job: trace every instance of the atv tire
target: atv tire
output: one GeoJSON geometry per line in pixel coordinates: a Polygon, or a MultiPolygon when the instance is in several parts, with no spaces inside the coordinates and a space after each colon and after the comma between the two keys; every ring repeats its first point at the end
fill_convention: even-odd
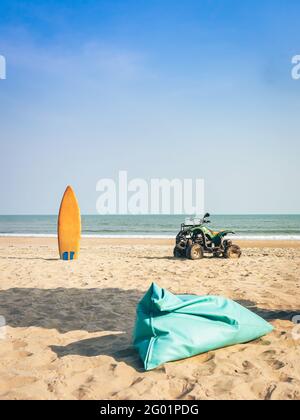
{"type": "Polygon", "coordinates": [[[224,253],[224,258],[228,258],[232,259],[234,258],[236,259],[241,257],[242,252],[239,246],[237,245],[229,245],[231,246],[227,247],[224,253]]]}
{"type": "Polygon", "coordinates": [[[192,240],[190,238],[187,242],[185,252],[185,256],[186,258],[190,258],[189,255],[189,250],[190,248],[193,244],[192,240]]]}
{"type": "Polygon", "coordinates": [[[204,255],[203,247],[199,244],[193,244],[187,248],[187,257],[192,260],[202,259],[204,255]]]}
{"type": "Polygon", "coordinates": [[[173,256],[176,258],[182,258],[184,257],[184,253],[183,253],[182,249],[177,246],[175,246],[173,252],[173,256]]]}

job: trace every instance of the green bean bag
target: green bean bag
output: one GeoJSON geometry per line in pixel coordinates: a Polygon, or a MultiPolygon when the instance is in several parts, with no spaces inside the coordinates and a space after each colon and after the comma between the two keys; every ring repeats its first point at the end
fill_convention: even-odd
{"type": "Polygon", "coordinates": [[[272,331],[273,327],[260,317],[233,301],[222,297],[206,296],[174,295],[153,283],[148,291],[138,304],[136,322],[133,335],[134,344],[143,362],[145,370],[150,370],[166,362],[178,360],[230,345],[248,342],[258,338],[272,331]]]}

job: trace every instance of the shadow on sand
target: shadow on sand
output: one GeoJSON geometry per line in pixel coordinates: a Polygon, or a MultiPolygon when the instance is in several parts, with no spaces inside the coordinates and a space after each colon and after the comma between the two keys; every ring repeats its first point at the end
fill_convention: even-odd
{"type": "Polygon", "coordinates": [[[292,318],[300,314],[300,309],[295,311],[289,310],[278,310],[264,309],[257,307],[255,302],[248,300],[240,300],[236,302],[243,306],[255,313],[267,321],[281,320],[285,320],[292,321],[292,318]]]}
{"type": "MultiPolygon", "coordinates": [[[[153,256],[141,256],[137,258],[151,260],[166,260],[179,261],[183,261],[183,262],[187,261],[191,261],[191,260],[185,257],[164,256],[161,257],[153,256]]],[[[204,254],[203,259],[212,259],[210,258],[220,259],[220,258],[212,256],[213,255],[205,255],[204,254]]]]}
{"type": "Polygon", "coordinates": [[[92,338],[78,341],[65,346],[50,346],[52,351],[56,353],[58,357],[62,357],[70,355],[78,355],[86,357],[90,357],[104,355],[112,357],[119,362],[125,362],[126,364],[131,366],[138,371],[143,371],[143,365],[138,355],[131,342],[131,334],[127,333],[122,334],[111,334],[101,337],[92,338]]]}
{"type": "MultiPolygon", "coordinates": [[[[52,289],[20,288],[13,288],[0,291],[0,314],[6,318],[6,324],[12,327],[39,327],[47,329],[56,329],[62,333],[77,330],[82,330],[90,332],[98,332],[105,331],[108,335],[78,341],[65,346],[51,346],[52,350],[60,357],[71,355],[79,355],[89,357],[101,355],[111,356],[119,361],[123,361],[139,370],[143,368],[132,345],[132,331],[135,319],[136,305],[145,292],[140,290],[124,290],[119,288],[91,289],[62,288],[52,289]]],[[[300,311],[270,310],[258,308],[253,301],[238,301],[241,304],[269,321],[276,319],[290,320],[294,315],[298,315],[300,311]]]]}
{"type": "Polygon", "coordinates": [[[116,360],[123,361],[139,370],[142,366],[137,354],[132,345],[132,331],[135,319],[136,307],[144,292],[139,290],[125,290],[117,288],[91,289],[62,288],[52,289],[20,288],[14,288],[0,291],[0,314],[6,318],[6,324],[12,327],[38,327],[48,329],[56,329],[62,333],[78,330],[83,330],[89,332],[98,332],[105,331],[109,335],[78,341],[65,346],[51,346],[52,350],[60,357],[71,355],[91,356],[102,355],[113,356],[116,360]]]}
{"type": "Polygon", "coordinates": [[[9,257],[11,256],[4,257],[0,256],[0,259],[24,260],[36,260],[53,261],[57,261],[61,259],[59,258],[51,258],[33,257],[9,257]]]}

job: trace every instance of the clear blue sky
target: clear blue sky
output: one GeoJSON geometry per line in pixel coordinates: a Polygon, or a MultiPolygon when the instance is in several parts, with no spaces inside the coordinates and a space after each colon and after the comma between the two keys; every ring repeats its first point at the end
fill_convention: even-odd
{"type": "Polygon", "coordinates": [[[213,213],[264,213],[300,212],[299,176],[300,136],[299,126],[300,104],[300,82],[291,78],[291,57],[300,53],[299,0],[83,0],[0,0],[0,53],[7,59],[7,80],[0,80],[0,177],[0,214],[55,213],[65,186],[72,183],[77,193],[83,213],[95,213],[96,183],[99,178],[116,176],[118,170],[127,169],[130,177],[196,177],[206,179],[206,208],[213,213]]]}

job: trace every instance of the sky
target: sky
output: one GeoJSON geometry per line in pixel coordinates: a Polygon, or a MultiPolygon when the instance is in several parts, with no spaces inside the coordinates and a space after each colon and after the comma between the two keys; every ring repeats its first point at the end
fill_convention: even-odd
{"type": "Polygon", "coordinates": [[[73,186],[84,214],[96,214],[97,181],[102,178],[117,178],[119,170],[127,170],[129,178],[203,178],[205,182],[205,206],[208,211],[221,214],[256,213],[300,213],[299,179],[300,134],[299,129],[300,97],[300,81],[292,78],[292,57],[300,53],[300,36],[299,27],[300,5],[298,0],[66,0],[0,0],[0,54],[6,58],[6,80],[0,80],[0,214],[56,214],[65,187],[69,184],[73,186]]]}

